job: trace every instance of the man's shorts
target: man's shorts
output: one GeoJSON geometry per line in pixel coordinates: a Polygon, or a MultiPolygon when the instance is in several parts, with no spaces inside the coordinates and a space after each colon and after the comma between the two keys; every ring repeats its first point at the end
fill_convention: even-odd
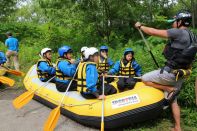
{"type": "Polygon", "coordinates": [[[163,73],[160,73],[161,69],[157,69],[159,70],[155,70],[147,73],[142,76],[142,81],[147,82],[152,82],[163,85],[170,86],[175,86],[176,82],[176,78],[174,74],[172,73],[168,73],[168,72],[164,70],[163,73]]]}
{"type": "MultiPolygon", "coordinates": [[[[163,73],[160,73],[161,69],[157,69],[159,70],[155,70],[147,73],[142,76],[142,81],[147,82],[151,82],[159,84],[166,86],[172,86],[174,87],[176,83],[176,76],[172,73],[168,73],[168,72],[164,70],[163,73]]],[[[165,91],[164,90],[165,94],[165,98],[167,98],[168,93],[165,91]]],[[[175,98],[174,102],[175,102],[178,100],[175,98]]]]}

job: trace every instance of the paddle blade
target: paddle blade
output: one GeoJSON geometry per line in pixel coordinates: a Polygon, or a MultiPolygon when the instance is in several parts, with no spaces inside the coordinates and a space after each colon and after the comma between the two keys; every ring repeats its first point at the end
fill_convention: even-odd
{"type": "Polygon", "coordinates": [[[101,131],[104,131],[104,122],[101,122],[101,131]]]}
{"type": "Polygon", "coordinates": [[[51,112],[47,120],[44,125],[44,131],[53,131],[56,126],[57,123],[60,116],[60,106],[57,107],[51,111],[51,112]]]}
{"type": "Polygon", "coordinates": [[[34,94],[34,92],[30,91],[28,91],[24,93],[13,100],[13,105],[16,109],[20,109],[21,108],[25,105],[33,98],[34,94]]]}
{"type": "Polygon", "coordinates": [[[0,82],[4,84],[9,85],[11,88],[15,83],[15,81],[7,77],[1,76],[0,77],[0,82]]]}
{"type": "Polygon", "coordinates": [[[20,71],[15,70],[11,70],[11,69],[7,71],[8,73],[18,76],[24,76],[24,73],[20,71]]]}

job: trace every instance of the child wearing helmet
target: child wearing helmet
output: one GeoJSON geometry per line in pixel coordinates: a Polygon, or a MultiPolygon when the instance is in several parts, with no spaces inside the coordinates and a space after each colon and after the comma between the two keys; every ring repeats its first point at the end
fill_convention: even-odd
{"type": "Polygon", "coordinates": [[[81,57],[80,61],[81,61],[85,60],[85,56],[84,53],[86,49],[87,49],[89,48],[85,46],[81,48],[81,57]]]}
{"type": "MultiPolygon", "coordinates": [[[[76,67],[77,65],[72,63],[74,63],[74,62],[72,58],[72,56],[73,50],[68,46],[64,46],[60,48],[59,48],[58,52],[59,54],[59,58],[56,63],[56,86],[57,90],[61,92],[65,92],[69,83],[76,71],[76,67]]],[[[76,81],[73,80],[72,84],[71,85],[69,90],[76,90],[76,81]]]]}
{"type": "MultiPolygon", "coordinates": [[[[99,56],[98,49],[94,48],[95,47],[91,47],[87,49],[86,49],[84,53],[85,59],[85,61],[80,63],[78,68],[77,75],[77,89],[81,94],[84,97],[88,99],[92,99],[95,98],[100,99],[102,99],[106,96],[101,95],[102,93],[102,86],[99,86],[97,82],[98,80],[98,72],[96,66],[97,62],[98,64],[99,58],[98,58],[99,56]]],[[[107,84],[105,84],[105,95],[108,95],[113,94],[117,92],[115,88],[111,85],[107,84]]]]}
{"type": "MultiPolygon", "coordinates": [[[[47,81],[52,77],[55,75],[55,67],[54,69],[52,62],[51,64],[52,54],[52,50],[49,48],[45,48],[41,50],[40,55],[41,59],[37,62],[37,73],[39,78],[42,82],[46,82],[47,81]]],[[[51,82],[56,82],[53,80],[55,79],[51,80],[51,82]]]]}
{"type": "Polygon", "coordinates": [[[97,68],[99,72],[99,74],[101,74],[109,71],[110,66],[111,66],[115,63],[109,58],[108,57],[108,47],[106,46],[101,46],[100,49],[100,53],[98,54],[100,54],[99,58],[99,62],[97,68]]]}
{"type": "Polygon", "coordinates": [[[137,77],[141,76],[141,69],[140,65],[136,62],[134,56],[134,52],[131,48],[127,48],[124,52],[124,54],[123,58],[119,61],[116,62],[114,66],[108,73],[110,75],[119,74],[117,75],[124,76],[129,76],[129,78],[119,78],[118,82],[117,83],[118,88],[121,92],[122,91],[126,88],[131,89],[135,86],[136,80],[131,77],[137,76],[137,77]]]}
{"type": "Polygon", "coordinates": [[[80,63],[81,62],[85,61],[85,57],[84,53],[87,48],[88,50],[88,47],[84,46],[81,48],[81,57],[77,59],[76,64],[80,63]]]}

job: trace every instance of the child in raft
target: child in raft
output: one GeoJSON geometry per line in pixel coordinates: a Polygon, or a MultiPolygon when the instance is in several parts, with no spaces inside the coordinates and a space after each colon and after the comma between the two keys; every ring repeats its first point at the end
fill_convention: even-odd
{"type": "Polygon", "coordinates": [[[5,65],[3,64],[5,64],[7,60],[5,55],[1,50],[0,53],[0,65],[1,67],[5,65]]]}
{"type": "Polygon", "coordinates": [[[110,65],[111,67],[114,63],[108,56],[108,47],[106,46],[101,46],[100,49],[99,58],[99,62],[97,66],[97,67],[99,74],[105,73],[109,71],[110,65]]]}
{"type": "Polygon", "coordinates": [[[85,59],[84,53],[85,51],[88,47],[85,46],[81,48],[81,54],[80,59],[79,57],[75,63],[78,65],[79,63],[84,61],[85,59]]]}
{"type": "Polygon", "coordinates": [[[121,60],[116,62],[114,66],[111,70],[109,70],[108,74],[111,75],[117,74],[121,76],[127,76],[130,78],[119,78],[118,82],[117,83],[118,88],[121,92],[122,91],[126,88],[131,89],[135,86],[136,80],[132,77],[137,76],[137,77],[141,76],[141,68],[140,66],[136,61],[134,57],[134,52],[131,48],[127,48],[124,52],[123,57],[121,60]]]}
{"type": "MultiPolygon", "coordinates": [[[[91,99],[95,98],[100,99],[102,99],[106,97],[100,94],[102,94],[102,85],[98,86],[97,84],[98,78],[98,72],[96,66],[96,65],[98,62],[99,52],[98,54],[98,49],[94,48],[95,47],[91,47],[87,49],[86,49],[84,53],[85,57],[85,61],[79,64],[78,70],[77,73],[77,89],[81,94],[84,98],[91,99]]],[[[105,95],[115,94],[117,92],[115,88],[111,85],[107,84],[105,84],[105,95]]]]}
{"type": "MultiPolygon", "coordinates": [[[[74,75],[76,71],[77,66],[78,65],[73,63],[76,62],[72,59],[72,55],[73,51],[69,46],[64,46],[60,48],[59,48],[58,52],[59,54],[59,58],[56,63],[56,86],[57,90],[61,92],[65,92],[67,88],[68,84],[69,86],[70,81],[74,75]]],[[[74,91],[75,89],[76,91],[77,83],[75,80],[73,80],[71,85],[69,89],[70,90],[74,91]]]]}
{"type": "Polygon", "coordinates": [[[81,62],[85,60],[85,56],[84,53],[85,51],[88,47],[85,46],[81,48],[81,56],[80,60],[81,62]]]}
{"type": "MultiPolygon", "coordinates": [[[[51,64],[52,54],[52,50],[49,48],[43,48],[40,53],[41,54],[39,54],[41,58],[37,63],[37,70],[38,78],[43,82],[45,82],[52,78],[54,75],[55,77],[55,67],[54,69],[52,62],[51,64]]],[[[49,82],[55,82],[55,79],[53,79],[49,82]]]]}

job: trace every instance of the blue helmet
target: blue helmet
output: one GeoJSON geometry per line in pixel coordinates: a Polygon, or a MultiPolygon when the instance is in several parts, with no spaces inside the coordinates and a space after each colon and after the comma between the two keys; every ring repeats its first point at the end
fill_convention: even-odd
{"type": "Polygon", "coordinates": [[[124,52],[124,55],[127,55],[129,51],[130,52],[133,54],[135,53],[133,52],[132,48],[126,48],[124,52]]]}
{"type": "Polygon", "coordinates": [[[60,48],[59,48],[58,52],[60,57],[63,57],[65,53],[66,53],[70,50],[73,50],[68,46],[64,46],[60,48]]]}
{"type": "Polygon", "coordinates": [[[108,52],[108,47],[106,46],[101,46],[100,48],[100,52],[102,50],[107,50],[108,52]]]}

